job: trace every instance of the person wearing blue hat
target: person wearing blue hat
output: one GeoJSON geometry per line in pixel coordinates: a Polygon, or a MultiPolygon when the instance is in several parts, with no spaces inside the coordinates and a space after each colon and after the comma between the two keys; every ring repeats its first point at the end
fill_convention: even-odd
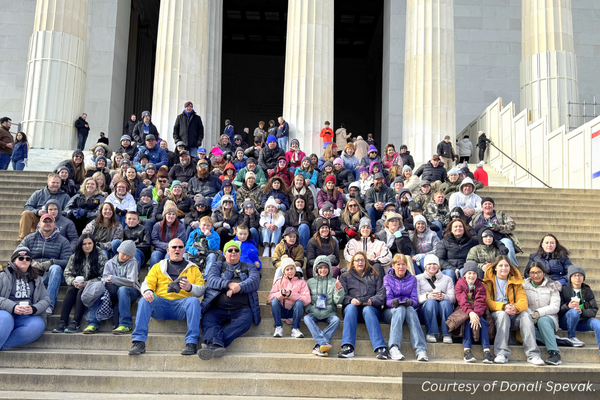
{"type": "Polygon", "coordinates": [[[278,146],[278,141],[273,135],[269,135],[267,139],[267,146],[261,149],[258,162],[260,166],[266,174],[268,176],[272,174],[276,170],[277,166],[277,161],[279,157],[285,157],[285,150],[278,146]]]}

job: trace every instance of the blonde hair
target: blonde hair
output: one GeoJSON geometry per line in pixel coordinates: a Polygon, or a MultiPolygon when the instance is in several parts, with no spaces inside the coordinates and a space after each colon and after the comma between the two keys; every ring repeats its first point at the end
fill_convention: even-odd
{"type": "Polygon", "coordinates": [[[96,180],[92,177],[87,177],[84,181],[81,186],[79,192],[87,199],[91,197],[102,193],[96,180]],[[92,193],[88,194],[86,188],[86,186],[89,181],[93,181],[96,185],[96,190],[92,193]]]}
{"type": "Polygon", "coordinates": [[[407,265],[407,270],[414,276],[415,276],[415,272],[413,263],[411,257],[407,255],[404,255],[399,253],[395,255],[394,256],[391,264],[393,268],[393,266],[398,263],[403,262],[407,265]]]}

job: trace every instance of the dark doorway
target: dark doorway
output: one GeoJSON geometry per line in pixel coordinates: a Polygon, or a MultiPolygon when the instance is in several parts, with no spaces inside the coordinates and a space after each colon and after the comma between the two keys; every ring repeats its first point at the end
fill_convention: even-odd
{"type": "Polygon", "coordinates": [[[382,65],[383,45],[383,0],[359,1],[350,1],[336,0],[335,5],[335,41],[334,80],[334,130],[339,128],[340,123],[344,123],[348,132],[352,132],[354,137],[361,135],[366,141],[367,133],[372,133],[381,146],[382,65]]]}
{"type": "Polygon", "coordinates": [[[160,0],[131,0],[131,7],[128,60],[127,65],[127,71],[126,90],[124,106],[124,120],[128,121],[132,113],[136,114],[139,121],[142,112],[146,110],[151,111],[152,105],[156,52],[160,4],[160,0]]]}
{"type": "Polygon", "coordinates": [[[221,122],[229,118],[237,133],[242,133],[245,126],[249,128],[251,135],[260,120],[265,121],[267,126],[270,119],[276,120],[282,113],[283,103],[285,56],[288,0],[262,0],[258,1],[236,0],[224,0],[223,29],[222,89],[221,96],[221,122]]]}

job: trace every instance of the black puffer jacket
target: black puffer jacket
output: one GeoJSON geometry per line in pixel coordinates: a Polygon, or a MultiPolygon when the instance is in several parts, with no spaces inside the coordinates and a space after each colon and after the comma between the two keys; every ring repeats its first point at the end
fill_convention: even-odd
{"type": "Polygon", "coordinates": [[[415,171],[415,175],[419,176],[422,181],[425,180],[432,182],[438,181],[444,182],[447,177],[447,173],[443,162],[439,163],[438,167],[433,167],[430,161],[424,164],[423,164],[415,171]]]}
{"type": "Polygon", "coordinates": [[[154,201],[147,202],[149,203],[144,203],[143,201],[139,200],[136,204],[136,209],[139,214],[140,214],[140,217],[145,217],[148,219],[154,219],[157,208],[157,203],[156,205],[154,201]]]}
{"type": "Polygon", "coordinates": [[[277,159],[280,157],[285,157],[285,151],[278,146],[274,149],[270,149],[267,144],[260,152],[258,161],[259,165],[266,173],[268,169],[276,169],[277,165],[277,159]]]}
{"type": "Polygon", "coordinates": [[[245,213],[241,214],[241,223],[243,224],[249,228],[254,228],[258,230],[260,227],[260,215],[255,209],[255,212],[251,215],[246,215],[245,213]]]}
{"type": "Polygon", "coordinates": [[[196,176],[197,173],[195,164],[190,163],[186,166],[181,165],[183,164],[178,163],[171,168],[169,172],[169,178],[171,184],[174,180],[178,180],[181,182],[189,182],[192,178],[196,176]]]}
{"type": "Polygon", "coordinates": [[[138,152],[138,147],[133,144],[132,143],[129,147],[125,148],[121,145],[118,150],[117,153],[121,153],[121,154],[125,153],[129,155],[130,157],[130,161],[133,161],[138,152]]]}
{"type": "Polygon", "coordinates": [[[240,215],[232,208],[232,213],[230,219],[226,219],[223,211],[221,206],[220,206],[213,210],[212,216],[213,224],[214,228],[217,229],[222,227],[224,223],[228,223],[230,226],[230,228],[234,228],[240,223],[242,219],[240,215]]]}
{"type": "Polygon", "coordinates": [[[438,245],[436,252],[436,256],[439,258],[441,270],[452,269],[454,270],[462,268],[466,260],[469,250],[473,247],[478,245],[478,239],[475,237],[467,238],[465,235],[458,239],[450,232],[438,245]]]}
{"type": "Polygon", "coordinates": [[[131,137],[133,133],[133,131],[138,121],[133,121],[130,119],[124,124],[123,135],[128,135],[131,137]]]}
{"type": "Polygon", "coordinates": [[[209,174],[208,178],[202,179],[196,176],[192,178],[188,181],[188,186],[187,190],[188,194],[193,197],[197,194],[199,194],[206,198],[212,198],[217,195],[220,189],[222,184],[219,178],[209,174]]]}
{"type": "Polygon", "coordinates": [[[337,187],[342,189],[344,193],[349,193],[349,185],[355,181],[354,173],[345,167],[342,167],[341,171],[336,171],[334,167],[334,175],[336,178],[337,187]]]}
{"type": "MultiPolygon", "coordinates": [[[[581,318],[593,318],[597,315],[598,309],[597,301],[596,301],[594,293],[590,286],[585,283],[582,283],[582,294],[584,302],[584,308],[580,314],[581,318]]],[[[573,288],[571,282],[567,282],[562,287],[560,297],[561,295],[561,306],[557,316],[560,318],[566,314],[569,309],[568,305],[572,297],[574,297],[573,292],[573,288]]]]}
{"type": "Polygon", "coordinates": [[[330,241],[325,240],[321,240],[321,245],[319,245],[313,236],[309,241],[306,250],[307,264],[307,268],[313,269],[315,259],[321,255],[329,256],[330,255],[335,255],[335,260],[330,264],[333,266],[337,266],[340,264],[339,251],[339,244],[332,237],[330,241]]]}
{"type": "Polygon", "coordinates": [[[406,151],[405,153],[400,153],[403,163],[403,165],[407,165],[410,166],[414,171],[415,165],[414,160],[412,156],[410,155],[410,151],[406,151]]]}
{"type": "Polygon", "coordinates": [[[137,249],[141,250],[146,256],[150,253],[151,239],[151,235],[148,229],[144,224],[140,223],[136,227],[132,228],[128,226],[124,229],[123,234],[123,240],[132,240],[135,244],[137,249]]]}
{"type": "Polygon", "coordinates": [[[349,305],[354,298],[359,299],[366,299],[365,302],[371,300],[373,307],[380,309],[385,305],[385,300],[386,293],[383,284],[383,278],[375,274],[375,270],[371,268],[361,277],[354,269],[349,270],[348,272],[341,275],[339,279],[344,289],[345,295],[342,304],[344,308],[349,305]]]}
{"type": "Polygon", "coordinates": [[[184,111],[177,116],[173,129],[173,136],[175,144],[176,142],[183,141],[187,147],[201,147],[204,137],[204,126],[201,117],[193,111],[189,118],[184,111]],[[193,134],[196,138],[196,143],[188,143],[189,132],[193,132],[193,134]]]}
{"type": "Polygon", "coordinates": [[[93,219],[97,217],[99,212],[99,207],[105,200],[104,196],[100,194],[86,198],[83,194],[79,193],[73,196],[69,202],[66,206],[63,212],[67,217],[72,218],[73,216],[73,211],[76,209],[84,209],[86,213],[86,217],[89,219],[93,219]]]}
{"type": "MultiPolygon", "coordinates": [[[[144,122],[140,120],[135,126],[132,135],[132,139],[139,145],[145,145],[145,138],[146,134],[144,132],[143,128],[144,122]]],[[[159,134],[155,125],[151,122],[149,122],[149,134],[153,134],[158,141],[159,138],[159,134]]]]}

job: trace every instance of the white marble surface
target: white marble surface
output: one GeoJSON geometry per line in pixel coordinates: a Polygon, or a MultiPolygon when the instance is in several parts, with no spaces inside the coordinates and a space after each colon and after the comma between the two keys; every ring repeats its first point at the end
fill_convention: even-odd
{"type": "MultiPolygon", "coordinates": [[[[61,150],[37,148],[31,148],[29,152],[28,165],[25,167],[25,171],[45,171],[49,172],[53,171],[60,162],[67,159],[71,159],[73,150],[61,150]]],[[[91,159],[92,155],[90,151],[84,150],[85,160],[91,159]]],[[[9,170],[12,170],[12,162],[9,167],[9,170]]],[[[90,144],[93,144],[89,140],[86,146],[90,144]]]]}

